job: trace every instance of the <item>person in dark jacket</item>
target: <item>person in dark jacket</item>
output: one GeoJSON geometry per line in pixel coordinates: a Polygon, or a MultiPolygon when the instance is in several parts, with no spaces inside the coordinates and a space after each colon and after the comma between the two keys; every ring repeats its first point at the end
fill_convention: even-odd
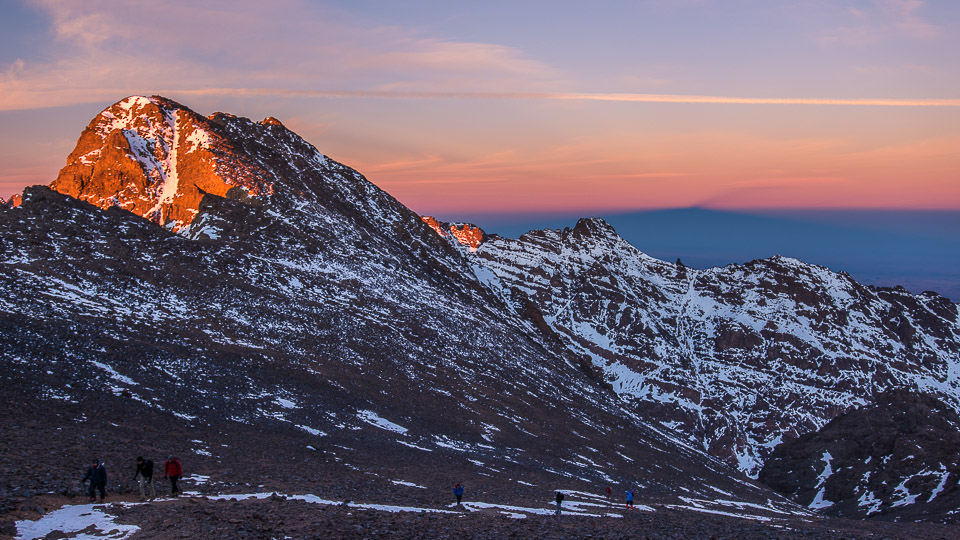
{"type": "Polygon", "coordinates": [[[555,496],[557,508],[556,509],[556,515],[561,515],[561,508],[562,502],[564,499],[564,494],[560,491],[556,491],[556,496],[555,496]]]}
{"type": "Polygon", "coordinates": [[[180,492],[176,482],[182,477],[182,466],[180,461],[173,455],[169,455],[164,465],[164,478],[169,478],[171,485],[171,496],[178,496],[180,492]]]}
{"type": "Polygon", "coordinates": [[[146,500],[146,488],[149,487],[150,495],[150,499],[156,498],[155,486],[152,482],[153,468],[153,461],[148,459],[146,460],[142,457],[138,457],[136,463],[137,465],[135,473],[134,480],[139,480],[140,501],[146,500]]]}
{"type": "Polygon", "coordinates": [[[107,481],[107,474],[103,464],[99,459],[95,459],[87,470],[81,482],[86,482],[89,478],[90,484],[88,490],[88,494],[91,502],[96,502],[96,491],[99,491],[101,503],[105,500],[105,489],[107,481]]]}
{"type": "Polygon", "coordinates": [[[464,492],[464,488],[461,484],[457,483],[454,488],[453,491],[457,501],[457,505],[461,504],[461,500],[464,492]]]}

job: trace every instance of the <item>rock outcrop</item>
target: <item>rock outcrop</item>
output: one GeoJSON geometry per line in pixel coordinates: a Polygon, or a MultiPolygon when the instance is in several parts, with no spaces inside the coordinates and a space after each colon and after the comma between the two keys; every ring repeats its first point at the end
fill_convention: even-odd
{"type": "Polygon", "coordinates": [[[955,513],[960,503],[960,419],[955,410],[933,396],[901,390],[880,394],[876,402],[836,417],[821,429],[778,446],[767,461],[759,476],[764,483],[827,515],[858,518],[872,517],[901,521],[925,520],[931,517],[955,513]]]}
{"type": "MultiPolygon", "coordinates": [[[[205,193],[224,196],[231,191],[245,197],[259,198],[273,194],[276,179],[261,164],[236,148],[230,138],[223,115],[204,118],[188,108],[165,98],[133,96],[125,99],[104,110],[87,126],[51,188],[103,208],[116,206],[175,230],[188,226],[197,215],[200,201],[205,193]]],[[[283,125],[273,119],[262,127],[283,125]]]]}
{"type": "Polygon", "coordinates": [[[486,239],[486,235],[482,229],[472,224],[464,223],[442,223],[431,216],[423,216],[421,219],[442,237],[454,239],[459,244],[465,246],[471,252],[475,251],[486,239]]]}

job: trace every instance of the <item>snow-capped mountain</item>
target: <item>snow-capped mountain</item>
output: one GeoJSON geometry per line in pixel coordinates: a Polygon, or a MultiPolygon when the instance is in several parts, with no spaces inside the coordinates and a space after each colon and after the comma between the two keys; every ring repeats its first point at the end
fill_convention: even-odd
{"type": "Polygon", "coordinates": [[[687,437],[692,443],[755,476],[776,445],[816,430],[840,413],[870,403],[877,394],[890,389],[903,388],[935,394],[956,410],[960,405],[960,316],[957,305],[933,293],[914,295],[902,289],[878,289],[860,285],[849,276],[783,256],[703,271],[655,259],[637,250],[600,219],[581,219],[572,229],[533,231],[513,240],[492,235],[471,251],[478,274],[522,310],[535,305],[549,333],[558,337],[568,349],[591,360],[619,396],[630,400],[641,414],[687,437]]]}
{"type": "MultiPolygon", "coordinates": [[[[116,206],[176,230],[188,225],[196,216],[198,204],[204,193],[235,197],[259,197],[272,194],[276,180],[272,173],[235,146],[239,142],[230,137],[229,117],[224,115],[205,118],[187,108],[163,98],[134,96],[121,101],[102,111],[84,130],[66,165],[51,185],[54,190],[79,198],[102,208],[116,206]]],[[[265,131],[280,123],[269,117],[261,123],[265,131]]],[[[305,156],[319,161],[323,156],[305,156]]]]}
{"type": "Polygon", "coordinates": [[[356,497],[356,490],[396,490],[396,485],[441,486],[466,479],[474,493],[517,502],[532,490],[552,496],[554,489],[597,490],[600,485],[637,486],[644,500],[684,510],[808,515],[796,506],[623,405],[580,360],[542,332],[535,317],[523,317],[478,278],[466,254],[441,238],[418,216],[351,169],[332,160],[275,121],[257,122],[221,113],[204,118],[167,99],[131,97],[108,108],[90,124],[53,187],[28,187],[19,207],[0,209],[0,398],[19,405],[0,419],[13,469],[55,471],[53,479],[27,473],[8,478],[0,496],[72,486],[69,468],[95,454],[113,463],[126,463],[132,455],[177,453],[221,486],[250,484],[250,471],[270,470],[256,481],[285,489],[322,489],[330,496],[356,497]]]}
{"type": "Polygon", "coordinates": [[[777,527],[817,517],[735,469],[755,475],[776,445],[821,428],[830,419],[888,389],[906,385],[933,393],[957,409],[958,307],[938,296],[864,288],[846,276],[784,257],[704,271],[659,261],[637,251],[600,220],[583,219],[572,230],[531,232],[514,241],[486,234],[477,227],[420,217],[351,169],[325,156],[273,118],[258,122],[220,112],[206,118],[171,100],[155,97],[127,97],[93,119],[51,188],[35,186],[0,211],[0,394],[12,412],[0,416],[6,468],[24,472],[0,482],[0,500],[10,506],[47,489],[69,491],[71,467],[95,454],[117,464],[136,454],[180,454],[222,491],[260,483],[282,492],[320,491],[327,499],[411,497],[422,505],[443,505],[432,488],[466,480],[473,494],[497,499],[504,511],[558,489],[595,494],[601,486],[632,487],[648,510],[759,517],[777,527]],[[270,472],[252,479],[250,470],[270,472]]]}

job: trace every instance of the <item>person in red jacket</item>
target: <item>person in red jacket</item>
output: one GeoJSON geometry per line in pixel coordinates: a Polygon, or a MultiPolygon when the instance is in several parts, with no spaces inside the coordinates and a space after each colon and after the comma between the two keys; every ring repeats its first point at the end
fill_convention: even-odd
{"type": "Polygon", "coordinates": [[[176,482],[182,477],[182,466],[180,461],[174,455],[169,455],[164,465],[164,478],[169,478],[171,485],[171,496],[178,496],[180,492],[176,482]]]}

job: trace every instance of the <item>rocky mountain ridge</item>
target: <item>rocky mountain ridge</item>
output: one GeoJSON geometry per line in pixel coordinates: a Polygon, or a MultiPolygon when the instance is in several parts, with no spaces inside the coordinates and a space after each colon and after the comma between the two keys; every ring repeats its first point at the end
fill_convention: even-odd
{"type": "MultiPolygon", "coordinates": [[[[960,409],[960,316],[957,305],[933,293],[911,294],[901,288],[863,287],[849,276],[783,256],[720,268],[698,270],[648,257],[628,243],[601,219],[581,219],[573,229],[532,231],[515,240],[492,235],[470,253],[480,275],[521,311],[533,305],[542,316],[544,326],[574,353],[588,357],[617,394],[707,452],[723,459],[755,477],[778,445],[815,432],[842,413],[874,403],[876,397],[897,388],[936,395],[953,411],[960,409]]],[[[904,499],[872,494],[886,511],[904,499]]]]}

